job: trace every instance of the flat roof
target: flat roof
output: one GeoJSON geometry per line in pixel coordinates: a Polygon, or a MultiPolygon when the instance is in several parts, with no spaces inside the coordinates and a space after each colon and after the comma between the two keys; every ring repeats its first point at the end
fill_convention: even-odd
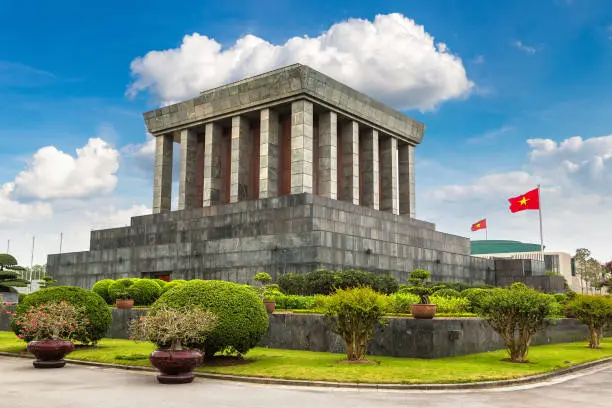
{"type": "Polygon", "coordinates": [[[154,135],[158,135],[263,108],[286,103],[305,98],[319,105],[326,106],[345,117],[356,120],[382,132],[414,145],[421,142],[425,129],[424,124],[387,106],[371,97],[357,91],[322,73],[302,64],[295,64],[205,91],[197,97],[147,112],[143,114],[148,131],[154,135]]]}
{"type": "Polygon", "coordinates": [[[510,253],[535,252],[541,251],[541,247],[539,244],[525,243],[517,241],[505,240],[471,240],[471,254],[474,255],[495,254],[510,253]]]}

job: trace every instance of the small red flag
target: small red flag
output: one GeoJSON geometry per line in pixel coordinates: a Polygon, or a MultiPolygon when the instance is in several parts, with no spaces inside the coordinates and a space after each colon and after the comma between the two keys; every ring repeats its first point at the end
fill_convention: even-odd
{"type": "Polygon", "coordinates": [[[522,195],[508,199],[510,206],[510,212],[514,213],[525,210],[538,210],[540,207],[539,193],[539,189],[534,189],[522,195]]]}
{"type": "Polygon", "coordinates": [[[486,219],[483,219],[473,224],[471,230],[473,231],[477,231],[482,229],[486,229],[487,227],[486,219]]]}

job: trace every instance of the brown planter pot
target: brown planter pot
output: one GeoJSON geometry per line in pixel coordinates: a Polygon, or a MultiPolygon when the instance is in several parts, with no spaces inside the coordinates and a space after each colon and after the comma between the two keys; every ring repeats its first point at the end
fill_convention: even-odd
{"type": "Polygon", "coordinates": [[[134,301],[133,299],[117,299],[116,302],[116,308],[121,309],[130,309],[133,307],[134,301]]]}
{"type": "Polygon", "coordinates": [[[415,319],[431,319],[435,317],[436,311],[436,304],[411,304],[411,313],[415,319]]]}
{"type": "Polygon", "coordinates": [[[65,340],[42,340],[38,341],[32,341],[27,345],[27,350],[37,358],[33,363],[34,367],[39,368],[60,368],[65,366],[64,357],[74,350],[74,345],[72,342],[65,340]]]}
{"type": "Polygon", "coordinates": [[[174,384],[189,383],[193,381],[193,369],[201,364],[203,359],[202,353],[197,350],[180,350],[172,351],[168,349],[157,349],[150,354],[150,360],[153,366],[161,372],[157,377],[158,381],[163,384],[174,384]]]}
{"type": "Polygon", "coordinates": [[[275,309],[275,301],[264,301],[264,304],[266,309],[269,314],[273,313],[275,309]]]}

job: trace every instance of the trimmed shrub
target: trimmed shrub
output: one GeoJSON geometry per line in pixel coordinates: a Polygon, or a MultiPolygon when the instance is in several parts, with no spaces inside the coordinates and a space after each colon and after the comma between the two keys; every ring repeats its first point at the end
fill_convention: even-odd
{"type": "Polygon", "coordinates": [[[340,289],[330,297],[324,311],[328,321],[331,331],[342,337],[344,341],[348,361],[360,361],[365,357],[369,341],[372,337],[375,326],[380,323],[384,323],[383,317],[388,307],[388,297],[375,291],[369,287],[359,287],[344,290],[340,289]]]}
{"type": "Polygon", "coordinates": [[[521,283],[516,283],[508,288],[499,288],[491,290],[489,294],[482,298],[479,312],[503,340],[511,361],[516,362],[525,362],[532,338],[534,334],[545,327],[546,323],[545,319],[552,313],[553,309],[554,298],[532,289],[521,283]]]}
{"type": "Polygon", "coordinates": [[[454,289],[448,288],[442,288],[433,293],[435,294],[434,295],[438,297],[457,298],[461,297],[461,296],[460,292],[454,289]]]}
{"type": "Polygon", "coordinates": [[[389,275],[385,274],[375,274],[374,280],[373,289],[381,293],[389,295],[398,291],[399,287],[399,283],[396,279],[389,275]]]}
{"type": "Polygon", "coordinates": [[[331,271],[324,269],[320,269],[307,273],[305,276],[306,290],[306,294],[311,295],[319,294],[328,295],[334,292],[336,288],[336,278],[335,274],[331,271]]]}
{"type": "Polygon", "coordinates": [[[157,310],[163,307],[176,308],[184,308],[198,306],[215,314],[218,318],[217,323],[210,335],[203,344],[196,343],[186,346],[203,350],[206,357],[211,357],[216,353],[221,351],[234,352],[244,354],[257,345],[265,333],[268,327],[268,316],[263,303],[254,291],[247,286],[230,282],[211,280],[192,280],[175,287],[161,296],[153,305],[153,310],[157,310]]]}
{"type": "Polygon", "coordinates": [[[120,294],[127,292],[127,289],[138,279],[130,278],[122,278],[115,281],[108,286],[108,294],[111,304],[115,302],[120,294]]]}
{"type": "Polygon", "coordinates": [[[467,289],[461,292],[461,297],[466,298],[470,301],[471,309],[470,311],[474,313],[478,313],[478,311],[481,307],[482,303],[491,292],[491,290],[478,288],[470,288],[472,289],[467,289]]]}
{"type": "Polygon", "coordinates": [[[153,282],[157,283],[161,290],[162,289],[163,289],[168,282],[165,281],[160,279],[155,278],[150,280],[154,281],[153,282]]]}
{"type": "MultiPolygon", "coordinates": [[[[79,334],[74,340],[85,344],[95,343],[105,335],[112,320],[110,309],[103,298],[92,291],[76,287],[66,286],[56,286],[42,289],[30,294],[24,299],[23,303],[18,304],[15,310],[15,315],[11,324],[11,328],[17,335],[21,334],[18,326],[16,323],[17,319],[28,311],[31,306],[37,307],[42,304],[53,303],[58,303],[63,300],[72,305],[78,309],[84,309],[84,312],[90,323],[85,332],[79,334]]],[[[31,339],[24,338],[25,341],[30,341],[31,339]]]]}
{"type": "Polygon", "coordinates": [[[178,279],[179,280],[174,280],[166,283],[166,284],[162,289],[161,293],[163,294],[167,292],[177,286],[179,286],[187,282],[188,281],[184,280],[178,279]]]}
{"type": "Polygon", "coordinates": [[[335,273],[336,281],[335,286],[336,288],[345,289],[363,286],[373,287],[375,280],[375,275],[370,272],[366,272],[358,270],[346,270],[335,273]]]}
{"type": "Polygon", "coordinates": [[[599,348],[601,339],[602,339],[606,328],[612,325],[612,298],[607,296],[595,295],[579,295],[568,304],[568,308],[572,311],[576,319],[577,319],[587,326],[589,330],[589,348],[599,348]]]}
{"type": "Polygon", "coordinates": [[[158,284],[154,281],[150,279],[138,279],[135,283],[131,285],[127,288],[127,292],[134,301],[134,305],[139,306],[147,306],[151,305],[158,299],[161,294],[161,289],[158,284]]]}
{"type": "Polygon", "coordinates": [[[553,295],[555,299],[559,304],[564,305],[565,305],[568,301],[569,300],[567,295],[562,293],[558,293],[553,295]]]}
{"type": "Polygon", "coordinates": [[[104,279],[95,283],[92,288],[93,289],[91,290],[99,295],[105,300],[107,304],[111,304],[113,302],[110,297],[109,293],[109,289],[110,285],[114,283],[115,281],[111,279],[104,279]]]}
{"type": "Polygon", "coordinates": [[[280,294],[273,297],[276,303],[276,307],[280,309],[299,309],[303,310],[308,309],[313,309],[315,304],[315,296],[286,295],[280,294]]]}
{"type": "Polygon", "coordinates": [[[436,305],[436,312],[442,313],[455,314],[467,313],[471,310],[471,306],[470,302],[467,298],[455,297],[450,297],[438,296],[437,292],[433,295],[430,298],[431,303],[436,305]]]}
{"type": "Polygon", "coordinates": [[[19,292],[21,293],[18,293],[18,303],[22,303],[25,299],[27,295],[28,294],[23,293],[19,292]]]}
{"type": "Polygon", "coordinates": [[[279,276],[276,282],[278,285],[281,292],[288,295],[306,295],[308,292],[306,285],[306,276],[303,274],[290,273],[288,274],[283,274],[279,276]]]}
{"type": "Polygon", "coordinates": [[[419,296],[415,294],[405,292],[403,293],[396,293],[389,296],[390,302],[389,308],[389,312],[399,314],[411,314],[410,305],[419,303],[419,296]]]}

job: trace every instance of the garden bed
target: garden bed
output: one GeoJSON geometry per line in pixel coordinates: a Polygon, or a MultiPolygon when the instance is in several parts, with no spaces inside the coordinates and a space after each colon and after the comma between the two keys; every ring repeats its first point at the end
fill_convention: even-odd
{"type": "MultiPolygon", "coordinates": [[[[586,342],[558,344],[532,347],[529,354],[530,364],[518,364],[502,361],[507,356],[503,350],[442,359],[431,360],[368,356],[375,364],[341,364],[345,356],[339,354],[290,350],[256,348],[247,354],[244,361],[234,361],[227,359],[197,368],[200,372],[268,378],[346,382],[404,384],[441,383],[466,383],[493,380],[513,379],[567,368],[571,366],[612,356],[612,339],[604,339],[601,349],[593,350],[586,347],[586,342]]],[[[151,343],[114,339],[102,339],[96,347],[80,348],[67,357],[75,360],[133,366],[151,367],[147,355],[155,348],[151,343]]],[[[25,354],[25,343],[9,332],[0,332],[0,351],[16,354],[25,354]]]]}

